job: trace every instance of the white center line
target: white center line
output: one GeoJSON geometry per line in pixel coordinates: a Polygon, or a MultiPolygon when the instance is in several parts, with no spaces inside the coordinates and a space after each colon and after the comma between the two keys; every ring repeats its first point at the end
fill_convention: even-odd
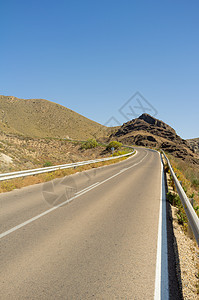
{"type": "Polygon", "coordinates": [[[85,191],[90,189],[92,187],[96,185],[98,185],[99,182],[97,182],[92,185],[88,187],[87,187],[84,189],[75,193],[75,194],[79,194],[85,191]]]}

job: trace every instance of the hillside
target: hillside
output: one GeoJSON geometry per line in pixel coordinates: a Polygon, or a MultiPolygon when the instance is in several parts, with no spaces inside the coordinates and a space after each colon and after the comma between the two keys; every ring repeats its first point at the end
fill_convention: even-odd
{"type": "Polygon", "coordinates": [[[190,162],[194,164],[199,164],[199,160],[197,155],[192,151],[188,142],[177,135],[174,129],[162,121],[157,119],[153,117],[148,114],[144,113],[140,117],[127,122],[122,125],[115,133],[110,136],[110,139],[116,139],[121,142],[125,144],[134,144],[140,146],[153,147],[157,148],[161,148],[175,156],[182,159],[190,162]]]}
{"type": "Polygon", "coordinates": [[[6,133],[13,134],[19,134],[25,136],[41,138],[50,137],[67,138],[83,140],[92,137],[96,134],[100,135],[100,133],[105,127],[67,108],[55,103],[42,99],[21,99],[10,96],[0,96],[0,130],[6,133]]]}
{"type": "Polygon", "coordinates": [[[33,138],[2,133],[0,131],[0,173],[2,173],[20,170],[27,169],[37,168],[50,165],[55,165],[80,161],[103,157],[111,155],[105,151],[105,147],[99,146],[93,149],[89,149],[87,150],[81,149],[81,142],[68,141],[63,139],[55,138],[33,138]]]}

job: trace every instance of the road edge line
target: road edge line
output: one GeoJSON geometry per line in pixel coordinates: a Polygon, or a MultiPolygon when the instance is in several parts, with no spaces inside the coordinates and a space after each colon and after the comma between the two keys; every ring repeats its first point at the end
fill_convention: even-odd
{"type": "Polygon", "coordinates": [[[154,300],[158,300],[162,299],[167,300],[169,299],[169,294],[168,271],[168,260],[167,237],[167,230],[166,207],[166,199],[165,182],[163,166],[161,155],[160,154],[161,164],[161,178],[160,201],[159,215],[158,232],[157,247],[156,264],[155,281],[154,300]]]}

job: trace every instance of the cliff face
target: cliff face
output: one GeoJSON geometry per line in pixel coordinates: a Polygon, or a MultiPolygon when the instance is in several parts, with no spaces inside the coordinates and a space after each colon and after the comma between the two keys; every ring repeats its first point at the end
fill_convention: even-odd
{"type": "Polygon", "coordinates": [[[122,125],[115,133],[110,136],[111,139],[117,139],[123,143],[130,144],[134,144],[140,146],[152,147],[161,148],[166,151],[171,153],[175,156],[180,158],[184,160],[187,160],[195,164],[199,163],[197,156],[195,155],[188,142],[177,135],[174,129],[162,121],[155,118],[148,114],[144,113],[140,117],[127,122],[122,125]]]}

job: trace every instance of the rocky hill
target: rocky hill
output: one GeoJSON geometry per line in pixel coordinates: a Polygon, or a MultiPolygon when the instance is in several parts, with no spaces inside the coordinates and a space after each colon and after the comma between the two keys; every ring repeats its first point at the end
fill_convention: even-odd
{"type": "Polygon", "coordinates": [[[52,137],[78,139],[82,140],[93,137],[97,131],[98,135],[105,127],[63,106],[43,99],[21,99],[10,96],[0,96],[0,130],[5,133],[12,134],[18,134],[25,136],[41,138],[52,137]]]}
{"type": "Polygon", "coordinates": [[[153,147],[157,148],[161,148],[166,151],[181,159],[192,162],[194,165],[199,163],[198,157],[195,155],[188,142],[177,135],[174,129],[162,121],[157,119],[153,117],[148,114],[144,113],[140,117],[127,122],[122,125],[115,133],[110,136],[110,139],[116,139],[121,142],[127,144],[134,144],[140,146],[153,147]]]}
{"type": "Polygon", "coordinates": [[[195,153],[199,153],[199,138],[196,138],[192,139],[187,139],[187,141],[189,145],[194,152],[195,153]]]}

